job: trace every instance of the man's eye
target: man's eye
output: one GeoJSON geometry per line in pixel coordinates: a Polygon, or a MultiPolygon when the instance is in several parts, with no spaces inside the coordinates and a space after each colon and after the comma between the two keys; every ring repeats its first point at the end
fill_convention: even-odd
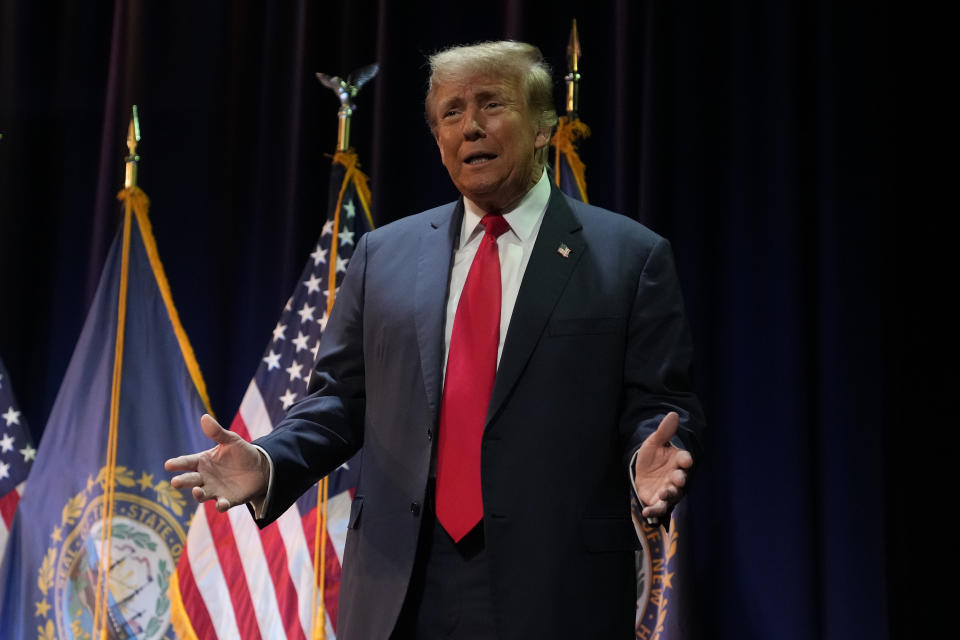
{"type": "Polygon", "coordinates": [[[492,101],[487,103],[486,108],[491,109],[496,108],[502,106],[502,104],[498,102],[494,101],[492,101]]]}
{"type": "Polygon", "coordinates": [[[442,116],[444,118],[448,118],[457,116],[459,114],[459,110],[452,109],[444,112],[442,116]]]}

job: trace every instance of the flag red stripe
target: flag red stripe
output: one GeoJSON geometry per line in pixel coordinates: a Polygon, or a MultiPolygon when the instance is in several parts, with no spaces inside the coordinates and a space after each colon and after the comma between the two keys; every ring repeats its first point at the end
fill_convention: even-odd
{"type": "Polygon", "coordinates": [[[244,421],[240,412],[238,411],[234,417],[231,424],[230,429],[248,441],[250,441],[250,433],[244,421]]]}
{"type": "MultiPolygon", "coordinates": [[[[338,611],[339,591],[342,568],[330,535],[326,536],[324,601],[325,607],[335,633],[338,611]]],[[[314,544],[316,532],[317,509],[313,508],[301,518],[302,524],[309,543],[312,555],[315,549],[314,544]]]]}
{"type": "Polygon", "coordinates": [[[304,530],[307,542],[310,549],[311,557],[315,554],[315,550],[314,541],[316,537],[316,526],[317,510],[314,506],[308,513],[301,515],[301,520],[304,530]]]}
{"type": "Polygon", "coordinates": [[[232,528],[228,516],[217,512],[213,500],[203,503],[221,569],[230,594],[231,601],[236,617],[238,627],[242,632],[249,633],[245,638],[256,639],[261,638],[255,611],[232,528]]]}
{"type": "Polygon", "coordinates": [[[331,538],[328,534],[326,538],[326,571],[324,600],[327,614],[330,618],[334,633],[336,633],[337,625],[339,594],[341,575],[341,566],[331,538]]]}
{"type": "Polygon", "coordinates": [[[288,639],[306,640],[299,616],[298,602],[298,594],[288,570],[288,558],[285,545],[276,523],[274,523],[260,531],[261,541],[271,577],[273,581],[279,611],[288,639]]]}
{"type": "Polygon", "coordinates": [[[2,518],[8,529],[12,526],[12,522],[14,518],[15,511],[20,498],[19,492],[15,488],[0,498],[0,515],[2,518]]]}
{"type": "MultiPolygon", "coordinates": [[[[212,621],[203,599],[198,589],[192,570],[191,564],[184,553],[185,560],[178,563],[177,573],[182,602],[191,624],[199,640],[216,639],[216,634],[212,621]]],[[[201,513],[194,517],[204,517],[201,513]]]]}

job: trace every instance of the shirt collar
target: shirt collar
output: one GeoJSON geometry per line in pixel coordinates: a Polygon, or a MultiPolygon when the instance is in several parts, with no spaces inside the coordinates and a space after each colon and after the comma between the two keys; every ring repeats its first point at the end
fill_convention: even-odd
{"type": "MultiPolygon", "coordinates": [[[[508,213],[504,214],[504,218],[508,223],[512,231],[521,243],[526,241],[547,206],[551,193],[550,182],[545,169],[539,180],[524,196],[518,205],[508,213]]],[[[471,201],[464,196],[464,216],[460,239],[460,247],[465,246],[481,226],[480,222],[485,213],[471,201]]]]}

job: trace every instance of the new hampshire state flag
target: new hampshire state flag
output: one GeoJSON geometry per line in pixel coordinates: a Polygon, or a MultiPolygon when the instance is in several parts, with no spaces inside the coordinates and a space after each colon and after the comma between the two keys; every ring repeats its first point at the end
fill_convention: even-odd
{"type": "Polygon", "coordinates": [[[190,496],[171,487],[162,466],[165,458],[207,447],[197,421],[208,406],[204,384],[175,309],[147,218],[148,201],[142,191],[132,186],[119,194],[125,205],[124,223],[112,245],[93,301],[42,438],[26,490],[20,502],[0,571],[0,639],[28,639],[135,638],[147,640],[175,637],[170,622],[169,583],[185,541],[187,527],[193,508],[190,496]]]}

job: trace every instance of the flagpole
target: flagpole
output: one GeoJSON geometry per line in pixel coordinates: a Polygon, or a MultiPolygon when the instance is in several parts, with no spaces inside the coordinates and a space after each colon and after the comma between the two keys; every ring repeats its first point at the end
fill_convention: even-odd
{"type": "Polygon", "coordinates": [[[568,74],[564,77],[567,89],[566,106],[566,115],[570,121],[578,119],[580,85],[581,75],[579,71],[579,61],[582,54],[578,33],[576,18],[573,19],[567,49],[568,74]]]}
{"type": "MultiPolygon", "coordinates": [[[[117,312],[117,329],[115,344],[107,451],[104,479],[104,512],[100,548],[101,560],[98,570],[94,617],[91,637],[109,640],[109,585],[111,558],[113,514],[115,501],[116,468],[120,392],[121,388],[130,255],[132,212],[131,202],[127,200],[124,213],[121,267],[117,312]]],[[[136,188],[138,156],[136,150],[140,137],[138,114],[134,105],[128,129],[128,155],[126,159],[125,188],[136,188]]]]}
{"type": "Polygon", "coordinates": [[[566,88],[565,115],[559,117],[556,129],[550,143],[555,147],[554,184],[567,194],[584,202],[588,202],[585,177],[585,167],[579,156],[576,143],[578,139],[588,137],[590,133],[589,127],[579,119],[579,104],[581,75],[580,70],[580,59],[582,55],[577,21],[573,18],[567,48],[567,58],[568,72],[564,77],[566,88]]]}
{"type": "MultiPolygon", "coordinates": [[[[378,73],[379,66],[375,63],[356,69],[344,80],[339,77],[317,72],[316,76],[321,84],[334,91],[339,100],[337,145],[334,163],[341,162],[346,168],[333,215],[333,225],[330,248],[327,305],[327,314],[331,310],[335,300],[338,239],[340,226],[340,216],[344,193],[358,171],[354,153],[350,150],[351,119],[356,106],[354,101],[361,87],[378,73]]],[[[329,479],[326,475],[319,483],[316,525],[314,541],[314,599],[315,607],[311,635],[314,640],[326,640],[326,608],[325,604],[327,528],[329,489],[329,479]]]]}

